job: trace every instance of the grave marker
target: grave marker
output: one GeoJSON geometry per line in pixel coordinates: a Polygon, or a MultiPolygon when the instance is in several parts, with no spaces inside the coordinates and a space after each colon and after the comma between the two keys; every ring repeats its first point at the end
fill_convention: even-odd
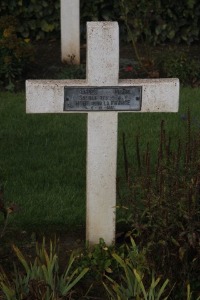
{"type": "Polygon", "coordinates": [[[177,112],[179,99],[179,79],[128,79],[118,80],[119,64],[119,32],[117,22],[88,22],[87,27],[87,80],[28,80],[26,83],[27,113],[72,113],[76,112],[88,114],[87,132],[87,181],[86,194],[87,198],[86,209],[86,239],[92,244],[98,243],[99,238],[103,238],[108,245],[114,242],[115,236],[116,180],[117,142],[118,112],[177,112]]]}
{"type": "Polygon", "coordinates": [[[61,0],[60,4],[61,4],[60,12],[61,24],[61,58],[63,62],[66,62],[70,64],[80,64],[80,7],[79,0],[61,0]]]}

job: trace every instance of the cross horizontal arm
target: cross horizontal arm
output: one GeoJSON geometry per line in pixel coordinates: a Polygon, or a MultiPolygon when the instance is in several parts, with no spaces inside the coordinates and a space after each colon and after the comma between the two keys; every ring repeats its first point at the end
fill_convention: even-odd
{"type": "MultiPolygon", "coordinates": [[[[79,86],[87,88],[89,85],[86,80],[26,80],[26,113],[73,113],[73,111],[63,111],[64,99],[64,86],[72,86],[74,87],[79,86]]],[[[175,78],[170,79],[127,79],[119,80],[118,87],[142,86],[142,103],[140,112],[177,112],[179,105],[179,80],[175,78]]],[[[87,113],[87,111],[83,111],[83,113],[87,113]]]]}

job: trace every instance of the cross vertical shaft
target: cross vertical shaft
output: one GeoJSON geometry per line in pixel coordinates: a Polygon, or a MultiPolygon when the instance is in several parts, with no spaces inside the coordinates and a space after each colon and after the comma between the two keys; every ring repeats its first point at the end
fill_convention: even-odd
{"type": "MultiPolygon", "coordinates": [[[[86,239],[92,244],[98,243],[100,236],[107,244],[111,244],[115,238],[115,218],[116,196],[116,174],[117,152],[117,138],[118,116],[118,112],[88,112],[87,139],[87,183],[86,226],[86,239]]],[[[88,24],[87,33],[87,82],[89,86],[116,86],[118,83],[119,61],[119,39],[118,26],[117,21],[115,24],[106,22],[102,27],[102,23],[91,23],[88,24]]]]}

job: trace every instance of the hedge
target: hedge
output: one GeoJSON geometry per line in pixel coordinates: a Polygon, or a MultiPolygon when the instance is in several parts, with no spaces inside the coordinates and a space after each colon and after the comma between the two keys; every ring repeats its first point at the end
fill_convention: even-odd
{"type": "MultiPolygon", "coordinates": [[[[178,43],[185,42],[189,44],[199,40],[200,34],[200,0],[184,0],[180,1],[168,0],[90,0],[80,0],[81,14],[81,30],[82,38],[85,38],[85,25],[86,21],[95,20],[116,20],[120,23],[120,28],[123,33],[121,37],[127,39],[125,22],[130,28],[134,36],[135,40],[139,40],[143,39],[152,44],[158,44],[168,42],[168,41],[178,43]]],[[[1,16],[10,15],[14,16],[19,20],[20,24],[17,29],[20,35],[25,38],[30,38],[35,40],[53,36],[60,37],[60,0],[8,0],[1,0],[0,13],[1,16]]]]}

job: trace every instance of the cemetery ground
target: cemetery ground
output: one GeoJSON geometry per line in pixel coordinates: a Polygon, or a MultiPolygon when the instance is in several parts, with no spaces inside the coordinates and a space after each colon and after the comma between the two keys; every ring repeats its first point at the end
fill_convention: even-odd
{"type": "MultiPolygon", "coordinates": [[[[118,189],[117,232],[118,238],[116,243],[120,246],[125,239],[125,234],[132,230],[136,243],[140,249],[134,267],[143,270],[147,267],[144,261],[143,248],[147,250],[148,268],[155,268],[158,274],[163,276],[163,281],[170,277],[170,287],[177,283],[178,296],[172,291],[172,299],[187,299],[185,291],[189,282],[197,299],[200,275],[198,270],[199,260],[199,205],[195,202],[199,197],[198,185],[199,175],[199,128],[200,124],[199,109],[200,92],[198,88],[181,87],[180,108],[178,114],[119,114],[118,149],[118,168],[117,175],[118,189]],[[158,150],[162,149],[166,153],[165,162],[169,159],[169,164],[162,169],[156,168],[162,179],[159,184],[163,199],[163,208],[159,207],[156,200],[160,196],[154,191],[155,187],[150,179],[150,173],[156,173],[154,166],[158,166],[158,150]],[[144,219],[139,211],[145,211],[144,203],[149,209],[144,219]],[[169,223],[172,229],[167,230],[167,218],[175,222],[169,223]],[[180,183],[173,195],[172,191],[178,183],[176,178],[180,178],[180,183]],[[142,199],[138,207],[133,201],[133,199],[142,199]],[[181,205],[181,199],[188,204],[187,209],[181,205]],[[153,197],[152,204],[148,196],[148,192],[153,197]],[[178,165],[176,171],[172,167],[173,163],[178,165]],[[152,221],[147,215],[152,212],[152,221]],[[187,172],[183,165],[187,162],[187,172]],[[141,156],[138,161],[138,148],[141,156]],[[136,223],[141,220],[145,223],[136,223]],[[170,191],[165,193],[165,188],[170,191]],[[156,231],[161,233],[156,236],[156,231]],[[173,214],[173,210],[179,212],[173,214]],[[135,189],[130,188],[135,185],[135,189]],[[169,208],[167,217],[166,213],[169,208]]],[[[35,258],[35,242],[45,235],[48,245],[48,240],[56,235],[60,239],[61,263],[63,267],[73,249],[84,249],[85,228],[86,136],[86,115],[75,114],[61,115],[25,115],[25,93],[21,91],[15,94],[4,92],[0,92],[0,183],[4,188],[5,205],[9,210],[8,224],[1,240],[0,264],[7,270],[11,270],[13,260],[18,264],[16,257],[11,249],[11,244],[16,244],[29,259],[35,258]]],[[[88,295],[84,298],[85,287],[90,288],[91,278],[95,274],[96,284],[101,281],[103,273],[112,276],[112,268],[117,275],[116,261],[112,260],[103,242],[95,252],[87,252],[85,260],[80,263],[82,269],[89,266],[93,272],[79,288],[79,299],[104,299],[105,295],[102,288],[102,297],[99,285],[94,285],[88,295]]],[[[51,41],[47,50],[43,44],[37,57],[43,65],[40,68],[39,61],[30,67],[31,78],[60,78],[67,75],[72,78],[84,77],[84,67],[79,68],[63,67],[59,61],[60,55],[55,49],[55,42],[51,41]]],[[[134,66],[129,49],[124,48],[122,64],[122,76],[132,76],[134,66]]],[[[85,50],[82,48],[82,60],[84,61],[85,50]]],[[[118,253],[123,257],[122,248],[118,253]]],[[[3,213],[0,220],[3,225],[3,213]]],[[[192,83],[198,86],[198,81],[192,83]]]]}

